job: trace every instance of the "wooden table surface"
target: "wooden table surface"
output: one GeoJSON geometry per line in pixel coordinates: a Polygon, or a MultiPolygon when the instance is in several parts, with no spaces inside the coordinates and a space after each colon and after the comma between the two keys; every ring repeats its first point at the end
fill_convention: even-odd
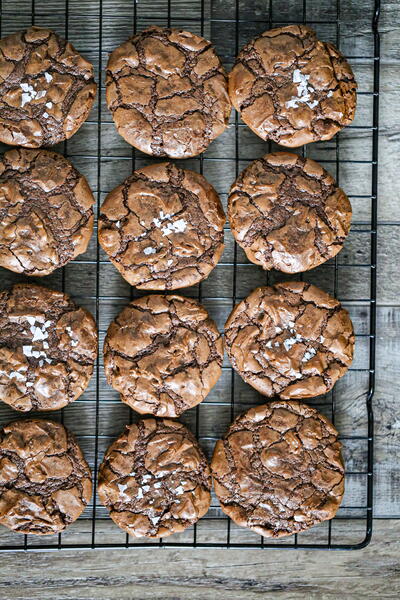
{"type": "Polygon", "coordinates": [[[1,554],[0,559],[0,598],[28,600],[36,598],[56,600],[71,599],[197,599],[201,600],[275,598],[394,598],[400,596],[399,557],[400,541],[400,359],[400,294],[399,275],[400,253],[400,180],[399,173],[400,107],[399,96],[400,0],[383,1],[380,29],[382,37],[381,98],[379,207],[379,246],[377,388],[374,399],[375,427],[375,513],[373,541],[365,550],[353,552],[299,551],[190,550],[88,551],[1,554]]]}

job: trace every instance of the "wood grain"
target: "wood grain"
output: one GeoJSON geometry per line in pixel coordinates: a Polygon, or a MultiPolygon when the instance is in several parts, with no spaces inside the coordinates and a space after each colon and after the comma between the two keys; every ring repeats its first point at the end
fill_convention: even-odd
{"type": "MultiPolygon", "coordinates": [[[[228,598],[244,600],[272,599],[276,598],[318,600],[372,598],[398,598],[400,593],[398,557],[400,550],[400,521],[378,520],[375,524],[374,542],[364,550],[353,552],[336,551],[328,554],[315,551],[266,551],[182,550],[164,550],[159,553],[145,549],[134,551],[89,551],[3,555],[0,576],[0,596],[8,600],[67,600],[113,600],[117,598],[124,600],[224,600],[228,598]]],[[[347,522],[342,521],[340,536],[345,539],[347,532],[347,522]]]]}

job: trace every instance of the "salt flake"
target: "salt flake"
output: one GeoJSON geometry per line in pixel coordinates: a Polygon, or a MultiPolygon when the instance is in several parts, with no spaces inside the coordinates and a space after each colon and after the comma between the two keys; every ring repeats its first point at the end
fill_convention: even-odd
{"type": "Polygon", "coordinates": [[[12,371],[9,375],[9,379],[14,379],[14,378],[18,380],[24,380],[25,378],[22,374],[17,371],[12,371]]]}
{"type": "Polygon", "coordinates": [[[31,331],[33,334],[32,342],[48,339],[48,334],[47,332],[42,330],[41,328],[37,327],[35,329],[34,325],[31,329],[31,331]],[[32,331],[33,328],[34,331],[32,331]]]}
{"type": "Polygon", "coordinates": [[[167,227],[163,227],[162,230],[163,235],[167,236],[172,233],[173,233],[173,229],[169,226],[165,226],[167,227]]]}
{"type": "Polygon", "coordinates": [[[117,485],[119,490],[122,495],[127,495],[125,494],[124,493],[128,486],[126,485],[128,484],[120,484],[118,483],[117,485]]]}
{"type": "Polygon", "coordinates": [[[307,351],[306,351],[302,359],[302,362],[307,362],[312,358],[314,357],[316,353],[316,349],[312,348],[311,348],[307,351]]]}
{"type": "Polygon", "coordinates": [[[293,338],[289,338],[285,339],[283,343],[285,347],[286,351],[288,351],[290,350],[292,346],[296,344],[298,340],[294,337],[293,338]]]}
{"type": "Polygon", "coordinates": [[[299,108],[299,103],[303,103],[307,104],[311,108],[313,108],[320,103],[317,99],[311,101],[311,96],[310,94],[315,92],[314,88],[308,85],[308,80],[310,79],[310,75],[306,75],[301,73],[300,69],[294,69],[292,77],[292,81],[297,84],[297,96],[293,97],[285,103],[287,108],[299,108]]]}
{"type": "Polygon", "coordinates": [[[21,107],[24,107],[24,105],[31,102],[31,100],[35,99],[37,95],[37,93],[34,88],[30,85],[26,83],[21,83],[20,86],[23,91],[22,95],[21,96],[21,107]]]}

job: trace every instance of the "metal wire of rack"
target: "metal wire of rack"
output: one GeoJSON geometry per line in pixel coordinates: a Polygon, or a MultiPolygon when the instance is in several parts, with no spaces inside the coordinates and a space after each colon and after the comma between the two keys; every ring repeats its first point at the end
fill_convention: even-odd
{"type": "MultiPolygon", "coordinates": [[[[377,218],[377,201],[380,49],[378,26],[381,0],[363,3],[362,20],[355,0],[342,6],[340,1],[292,0],[286,3],[232,0],[158,0],[138,3],[127,0],[48,0],[0,0],[0,37],[32,24],[48,26],[71,41],[98,68],[99,98],[88,120],[75,136],[55,149],[68,157],[87,177],[97,197],[97,210],[108,192],[133,170],[154,160],[129,147],[117,134],[104,102],[104,69],[109,51],[135,32],[153,23],[189,29],[212,40],[228,69],[241,46],[263,30],[290,23],[307,23],[317,30],[321,38],[334,42],[348,57],[359,81],[358,108],[355,122],[329,142],[310,145],[298,151],[321,162],[340,182],[352,201],[354,215],[352,231],[345,247],[335,259],[304,275],[305,279],[336,295],[351,312],[356,331],[356,359],[348,374],[330,394],[308,401],[334,421],[340,432],[346,461],[346,492],[343,504],[334,520],[322,524],[304,533],[272,542],[234,525],[221,511],[215,496],[209,512],[196,526],[165,540],[132,540],[112,523],[96,495],[97,471],[105,449],[122,430],[124,425],[138,418],[105,383],[101,359],[102,342],[109,322],[136,293],[116,272],[96,242],[96,230],[87,252],[56,273],[37,282],[70,294],[97,317],[100,339],[100,354],[90,386],[82,397],[61,411],[39,415],[64,422],[76,435],[93,470],[94,498],[81,517],[63,533],[52,537],[25,536],[0,528],[0,551],[160,547],[320,549],[357,549],[365,547],[371,539],[373,500],[373,420],[372,403],[375,379],[377,218]],[[353,180],[358,181],[356,189],[350,189],[353,180]]],[[[221,329],[233,305],[256,286],[288,278],[276,273],[267,274],[247,261],[226,228],[226,253],[205,283],[181,291],[185,295],[197,298],[205,305],[221,329]]],[[[255,137],[234,112],[229,129],[199,157],[177,163],[204,173],[225,201],[230,185],[245,165],[276,147],[255,137]]],[[[221,379],[204,402],[180,418],[191,428],[210,457],[215,442],[235,416],[252,405],[266,402],[264,398],[244,384],[225,360],[221,379]]],[[[0,268],[0,290],[18,281],[31,281],[0,268]]],[[[0,408],[0,425],[21,416],[6,406],[0,408]]]]}

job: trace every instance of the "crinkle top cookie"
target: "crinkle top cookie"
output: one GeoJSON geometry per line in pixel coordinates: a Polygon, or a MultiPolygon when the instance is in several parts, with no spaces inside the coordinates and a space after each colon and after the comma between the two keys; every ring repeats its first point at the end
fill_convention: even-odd
{"type": "Polygon", "coordinates": [[[71,137],[87,118],[94,101],[97,87],[93,77],[93,65],[81,56],[70,43],[61,38],[49,29],[32,26],[25,30],[8,36],[0,40],[0,142],[34,148],[46,145],[53,145],[71,137]]]}
{"type": "Polygon", "coordinates": [[[232,186],[228,200],[228,215],[233,235],[250,260],[268,270],[275,269],[288,273],[299,273],[318,266],[336,255],[341,249],[349,231],[352,211],[350,202],[342,189],[337,186],[332,176],[315,161],[284,152],[276,152],[254,161],[243,171],[232,186]]]}
{"type": "Polygon", "coordinates": [[[337,431],[329,421],[315,409],[297,401],[275,401],[251,409],[236,419],[223,438],[217,442],[211,465],[215,491],[223,509],[238,525],[246,527],[267,538],[278,538],[300,532],[326,520],[334,518],[344,494],[344,466],[337,431]]]}
{"type": "Polygon", "coordinates": [[[57,153],[46,150],[24,149],[8,150],[0,160],[0,265],[13,271],[27,275],[44,276],[63,266],[78,255],[86,251],[93,229],[93,210],[94,198],[86,180],[67,159],[57,153]]]}
{"type": "Polygon", "coordinates": [[[134,36],[113,51],[108,61],[106,83],[106,100],[120,135],[128,142],[143,152],[157,156],[166,156],[172,158],[184,158],[197,155],[204,151],[212,141],[225,130],[231,110],[225,71],[210,42],[190,32],[174,29],[151,27],[134,36]]]}
{"type": "Polygon", "coordinates": [[[296,147],[312,142],[331,139],[337,132],[353,120],[356,103],[356,83],[350,66],[341,53],[330,43],[320,41],[312,29],[303,25],[291,25],[270,30],[263,33],[243,47],[229,76],[229,94],[234,107],[239,111],[244,122],[258,135],[263,139],[268,139],[287,147],[296,147]]]}
{"type": "Polygon", "coordinates": [[[228,355],[235,369],[247,383],[266,396],[278,395],[282,398],[291,399],[312,397],[328,392],[339,378],[345,374],[352,362],[354,349],[354,333],[352,323],[348,313],[337,300],[315,286],[304,282],[293,281],[256,289],[233,309],[225,325],[225,342],[228,355]]]}

